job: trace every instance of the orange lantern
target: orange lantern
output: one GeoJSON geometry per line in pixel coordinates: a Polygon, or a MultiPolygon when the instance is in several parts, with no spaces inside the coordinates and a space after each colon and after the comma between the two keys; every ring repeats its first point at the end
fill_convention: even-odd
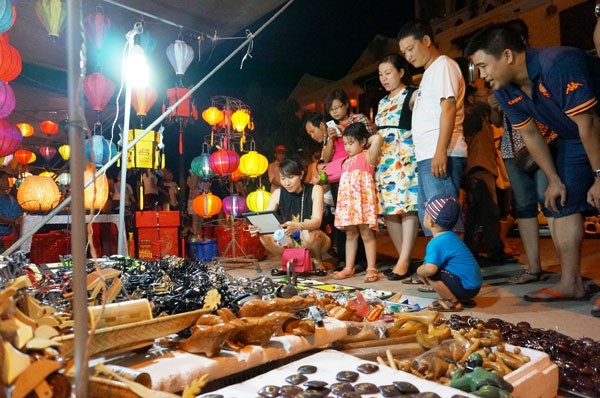
{"type": "Polygon", "coordinates": [[[137,116],[146,116],[148,112],[157,100],[158,96],[157,92],[155,88],[149,85],[143,85],[145,86],[135,87],[132,90],[132,105],[136,111],[137,116]]]}
{"type": "Polygon", "coordinates": [[[250,119],[250,115],[247,110],[237,110],[232,114],[231,119],[232,124],[234,129],[239,132],[243,132],[250,119]]]}
{"type": "MultiPolygon", "coordinates": [[[[96,178],[94,183],[84,189],[84,207],[88,210],[94,209],[98,210],[103,208],[108,198],[109,190],[109,186],[107,178],[105,174],[103,174],[96,178]]],[[[91,179],[92,179],[96,172],[95,166],[88,164],[84,172],[84,183],[91,179]]]]}
{"type": "Polygon", "coordinates": [[[30,151],[23,149],[18,149],[14,154],[14,158],[23,166],[27,165],[30,161],[34,154],[30,151]]]}
{"type": "Polygon", "coordinates": [[[196,197],[193,202],[193,209],[196,214],[205,217],[211,217],[219,213],[222,207],[222,203],[220,198],[216,196],[209,192],[201,194],[196,197]]]}
{"type": "Polygon", "coordinates": [[[30,175],[24,178],[19,185],[17,193],[17,201],[22,208],[27,211],[42,211],[46,212],[51,210],[57,206],[60,200],[61,196],[60,192],[55,182],[51,177],[30,175]]]}
{"type": "Polygon", "coordinates": [[[231,174],[231,181],[234,182],[238,181],[247,174],[241,171],[241,166],[240,166],[232,173],[231,174]]]}
{"type": "Polygon", "coordinates": [[[59,130],[59,126],[56,122],[49,120],[45,120],[40,123],[40,127],[41,131],[49,136],[51,136],[57,134],[59,130]]]}
{"type": "Polygon", "coordinates": [[[209,124],[209,125],[214,126],[223,120],[224,116],[223,112],[217,108],[213,106],[211,106],[202,112],[202,116],[203,120],[209,124]]]}
{"type": "Polygon", "coordinates": [[[3,33],[4,39],[0,40],[0,80],[3,80],[7,82],[14,80],[21,72],[22,68],[22,61],[21,56],[17,49],[12,46],[9,42],[7,33],[3,33]]]}
{"type": "Polygon", "coordinates": [[[34,127],[30,124],[26,123],[18,123],[16,126],[20,131],[23,137],[29,137],[33,135],[35,131],[34,127]]]}
{"type": "Polygon", "coordinates": [[[239,169],[245,174],[249,176],[254,178],[259,176],[263,174],[267,171],[268,165],[268,159],[263,155],[255,151],[250,151],[242,156],[241,155],[239,169]]]}

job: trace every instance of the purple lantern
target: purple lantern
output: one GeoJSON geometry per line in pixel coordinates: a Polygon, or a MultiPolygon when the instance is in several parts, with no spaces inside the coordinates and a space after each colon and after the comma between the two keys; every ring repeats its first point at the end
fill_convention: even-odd
{"type": "Polygon", "coordinates": [[[5,81],[0,81],[0,118],[6,118],[11,114],[15,107],[15,97],[14,92],[10,86],[5,81]]]}
{"type": "Polygon", "coordinates": [[[246,202],[246,197],[241,196],[236,194],[225,197],[222,202],[224,212],[228,215],[232,215],[233,217],[237,217],[249,211],[246,202]]]}
{"type": "Polygon", "coordinates": [[[23,137],[19,129],[12,123],[4,119],[0,119],[0,157],[2,157],[14,153],[18,149],[21,144],[23,137]]]}

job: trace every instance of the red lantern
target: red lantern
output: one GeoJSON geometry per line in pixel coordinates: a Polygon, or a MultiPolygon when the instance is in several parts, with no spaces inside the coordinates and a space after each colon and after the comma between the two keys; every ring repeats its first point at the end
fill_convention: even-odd
{"type": "Polygon", "coordinates": [[[110,19],[103,14],[103,10],[101,6],[96,6],[96,12],[87,16],[84,22],[84,28],[86,35],[90,41],[94,43],[97,49],[101,49],[103,45],[103,40],[106,34],[111,27],[111,23],[110,19]]]}
{"type": "Polygon", "coordinates": [[[219,213],[222,207],[222,203],[219,197],[216,196],[211,193],[204,193],[197,196],[193,201],[193,209],[196,214],[205,217],[211,217],[219,213]]]}
{"type": "Polygon", "coordinates": [[[84,78],[83,87],[85,96],[91,104],[94,110],[98,112],[102,111],[114,93],[115,87],[113,81],[98,72],[96,72],[84,78]]]}
{"type": "Polygon", "coordinates": [[[21,72],[22,68],[22,61],[20,53],[9,43],[8,35],[4,33],[4,39],[0,40],[0,80],[3,80],[7,82],[14,80],[21,72]]]}
{"type": "MultiPolygon", "coordinates": [[[[198,117],[198,113],[195,106],[192,102],[190,97],[189,97],[181,103],[177,108],[175,108],[171,114],[171,116],[174,116],[186,118],[193,118],[195,121],[198,117]]],[[[190,91],[186,88],[168,88],[167,91],[167,96],[169,107],[173,105],[186,94],[190,91]]],[[[163,111],[167,109],[164,106],[163,111]]]]}
{"type": "Polygon", "coordinates": [[[40,123],[40,128],[42,132],[49,136],[51,136],[57,134],[59,130],[59,125],[55,122],[50,120],[46,120],[40,123]]]}
{"type": "Polygon", "coordinates": [[[224,175],[233,173],[237,169],[239,165],[239,155],[234,151],[223,149],[221,149],[210,155],[209,163],[212,170],[217,174],[224,175]]]}
{"type": "Polygon", "coordinates": [[[32,152],[24,149],[18,149],[14,154],[14,158],[23,166],[27,165],[29,162],[33,154],[32,152]]]}
{"type": "Polygon", "coordinates": [[[14,152],[20,145],[23,139],[23,137],[19,129],[12,123],[4,119],[0,119],[0,157],[6,156],[14,152]]]}
{"type": "Polygon", "coordinates": [[[145,85],[147,86],[135,87],[132,90],[132,104],[138,116],[146,116],[151,107],[153,106],[156,101],[158,96],[155,88],[149,85],[145,85]]]}
{"type": "Polygon", "coordinates": [[[223,112],[223,118],[218,124],[219,127],[222,128],[227,128],[227,126],[231,124],[231,117],[233,112],[231,110],[225,109],[221,112],[223,112]]]}
{"type": "Polygon", "coordinates": [[[39,151],[41,155],[46,161],[50,162],[54,157],[56,155],[57,151],[54,147],[50,146],[42,146],[39,151]]]}

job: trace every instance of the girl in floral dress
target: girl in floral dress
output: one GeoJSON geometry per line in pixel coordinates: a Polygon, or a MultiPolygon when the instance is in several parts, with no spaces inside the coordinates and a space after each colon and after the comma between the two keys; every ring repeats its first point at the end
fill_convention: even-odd
{"type": "Polygon", "coordinates": [[[409,266],[419,226],[417,210],[418,181],[416,171],[416,163],[410,123],[416,90],[407,85],[409,79],[406,73],[407,63],[399,54],[390,54],[382,59],[379,65],[379,80],[389,94],[380,100],[375,122],[378,127],[378,134],[383,140],[380,160],[375,170],[375,180],[379,197],[379,214],[383,215],[391,239],[399,255],[396,265],[387,273],[388,280],[400,280],[409,276],[409,266]]]}
{"type": "Polygon", "coordinates": [[[345,161],[342,167],[335,218],[335,226],[346,231],[346,264],[342,270],[334,273],[334,279],[343,279],[353,276],[355,271],[354,267],[359,235],[361,236],[364,243],[367,260],[367,268],[364,282],[374,282],[378,280],[376,265],[376,243],[374,233],[377,229],[377,212],[378,202],[375,182],[373,177],[374,167],[379,161],[382,139],[379,135],[370,135],[364,123],[353,123],[346,128],[343,134],[344,147],[349,156],[345,161]]]}

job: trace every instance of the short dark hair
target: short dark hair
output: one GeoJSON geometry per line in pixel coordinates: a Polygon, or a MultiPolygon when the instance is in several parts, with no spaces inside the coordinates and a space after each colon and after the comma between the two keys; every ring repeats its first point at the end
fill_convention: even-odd
{"type": "Polygon", "coordinates": [[[429,36],[433,44],[434,42],[434,34],[430,24],[424,21],[420,20],[412,20],[405,24],[400,30],[397,35],[397,40],[399,41],[405,38],[409,37],[413,37],[417,40],[422,40],[425,36],[429,36]]]}
{"type": "Polygon", "coordinates": [[[401,79],[402,83],[406,85],[412,85],[412,79],[411,74],[409,70],[409,65],[405,58],[401,55],[397,53],[391,53],[384,56],[379,63],[380,65],[383,63],[389,63],[394,66],[397,71],[403,70],[404,73],[401,79]]]}
{"type": "Polygon", "coordinates": [[[345,105],[349,107],[349,98],[347,94],[344,90],[340,89],[336,89],[328,95],[325,99],[325,109],[328,114],[332,106],[333,101],[337,99],[345,105]]]}
{"type": "Polygon", "coordinates": [[[305,169],[301,162],[294,158],[287,158],[281,162],[279,168],[280,174],[284,176],[301,176],[305,173],[305,169]]]}
{"type": "Polygon", "coordinates": [[[325,118],[322,113],[316,112],[310,112],[304,116],[303,122],[302,126],[306,126],[306,124],[310,122],[314,127],[319,127],[320,124],[325,122],[325,118]]]}
{"type": "Polygon", "coordinates": [[[525,52],[526,46],[520,34],[506,23],[492,25],[482,30],[472,37],[465,49],[465,53],[468,58],[476,52],[481,50],[497,59],[501,56],[505,49],[509,49],[515,52],[520,53],[525,52]]]}
{"type": "Polygon", "coordinates": [[[351,124],[344,130],[343,135],[345,137],[350,137],[360,141],[361,140],[369,140],[370,134],[365,124],[361,122],[356,122],[351,124]]]}

